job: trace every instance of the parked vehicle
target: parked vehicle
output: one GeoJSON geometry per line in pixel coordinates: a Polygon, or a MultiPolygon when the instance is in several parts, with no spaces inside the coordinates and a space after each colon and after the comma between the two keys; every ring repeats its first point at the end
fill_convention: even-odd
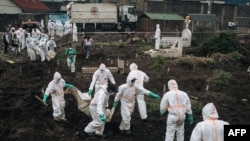
{"type": "Polygon", "coordinates": [[[33,28],[36,28],[40,30],[41,32],[42,30],[38,22],[36,21],[32,21],[28,20],[30,21],[22,21],[21,26],[20,27],[24,29],[30,33],[31,33],[33,28]]]}
{"type": "Polygon", "coordinates": [[[71,3],[67,6],[68,10],[68,13],[69,19],[71,23],[76,23],[77,27],[78,27],[79,31],[92,32],[93,32],[99,29],[104,30],[114,30],[128,32],[135,30],[136,30],[137,25],[137,17],[136,10],[134,6],[125,5],[117,6],[113,3],[71,3]]]}

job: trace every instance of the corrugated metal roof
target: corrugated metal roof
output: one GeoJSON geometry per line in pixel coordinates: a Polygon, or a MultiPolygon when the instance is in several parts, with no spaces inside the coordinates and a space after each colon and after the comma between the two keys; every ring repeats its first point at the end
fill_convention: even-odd
{"type": "Polygon", "coordinates": [[[220,19],[214,14],[189,14],[191,20],[196,21],[211,22],[220,22],[220,19]]]}
{"type": "Polygon", "coordinates": [[[143,13],[151,19],[154,20],[171,20],[182,21],[185,19],[183,17],[177,14],[163,13],[151,13],[145,12],[147,13],[143,13]]]}
{"type": "Polygon", "coordinates": [[[15,4],[9,0],[1,0],[0,9],[0,14],[18,14],[22,13],[22,9],[16,6],[16,4],[15,4]]]}
{"type": "Polygon", "coordinates": [[[41,11],[45,12],[50,11],[52,10],[49,8],[41,2],[38,0],[12,0],[13,2],[25,11],[41,11]]]}

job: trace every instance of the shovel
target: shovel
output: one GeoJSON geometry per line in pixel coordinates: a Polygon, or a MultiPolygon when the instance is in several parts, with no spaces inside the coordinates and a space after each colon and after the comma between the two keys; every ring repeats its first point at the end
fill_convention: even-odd
{"type": "Polygon", "coordinates": [[[36,95],[35,94],[35,98],[36,98],[46,106],[48,106],[48,104],[44,104],[42,99],[36,95]]]}

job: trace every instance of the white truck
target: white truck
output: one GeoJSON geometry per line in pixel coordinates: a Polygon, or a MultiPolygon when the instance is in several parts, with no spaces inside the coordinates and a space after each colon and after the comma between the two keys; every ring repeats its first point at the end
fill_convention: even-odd
{"type": "Polygon", "coordinates": [[[137,16],[135,6],[124,5],[118,6],[116,4],[112,3],[73,3],[73,2],[67,5],[68,12],[67,10],[67,12],[71,23],[76,23],[77,27],[78,27],[78,31],[90,32],[94,32],[99,30],[104,31],[116,30],[119,31],[128,32],[136,30],[137,24],[137,16]]]}

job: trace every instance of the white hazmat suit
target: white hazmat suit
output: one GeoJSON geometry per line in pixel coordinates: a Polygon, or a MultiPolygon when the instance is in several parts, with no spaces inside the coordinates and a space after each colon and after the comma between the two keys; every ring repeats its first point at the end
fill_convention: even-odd
{"type": "Polygon", "coordinates": [[[54,42],[54,37],[51,37],[49,41],[47,41],[47,46],[46,44],[47,51],[50,51],[55,52],[55,48],[57,47],[56,44],[55,40],[54,42]]]}
{"type": "MultiPolygon", "coordinates": [[[[148,75],[144,72],[140,70],[138,70],[138,66],[134,63],[133,62],[130,66],[130,73],[128,75],[127,79],[130,78],[136,78],[135,85],[139,87],[142,87],[143,89],[143,84],[144,82],[148,82],[149,80],[149,79],[148,75]]],[[[139,111],[141,118],[142,119],[147,119],[147,113],[146,104],[144,99],[144,95],[143,94],[139,94],[136,96],[138,105],[139,111]]]]}
{"type": "Polygon", "coordinates": [[[58,120],[57,121],[61,120],[65,121],[66,120],[65,115],[65,106],[64,91],[63,87],[73,88],[73,85],[65,83],[65,80],[64,80],[59,72],[55,72],[53,78],[53,80],[49,83],[47,89],[46,87],[45,93],[43,99],[43,101],[46,105],[46,101],[48,96],[51,95],[52,99],[53,114],[54,120],[58,120]]]}
{"type": "Polygon", "coordinates": [[[186,92],[179,90],[178,87],[177,82],[174,80],[169,80],[168,83],[168,87],[169,91],[165,93],[161,101],[160,105],[160,109],[161,115],[167,111],[168,111],[167,123],[166,132],[165,141],[172,141],[174,140],[175,132],[176,130],[177,141],[184,141],[184,123],[186,116],[187,113],[189,115],[188,120],[190,124],[193,122],[191,106],[190,100],[186,92]]]}
{"type": "MultiPolygon", "coordinates": [[[[105,64],[101,63],[98,70],[95,71],[92,77],[92,81],[89,88],[88,94],[91,95],[92,92],[95,85],[95,94],[101,87],[99,86],[103,85],[107,87],[108,87],[108,79],[114,86],[116,83],[112,74],[109,69],[107,69],[105,64]]],[[[110,95],[106,96],[106,100],[108,101],[109,100],[109,96],[110,95]]],[[[108,106],[108,102],[106,106],[107,108],[108,106]]]]}
{"type": "Polygon", "coordinates": [[[127,79],[127,83],[123,84],[119,86],[118,92],[115,97],[114,101],[113,106],[114,107],[116,108],[118,104],[119,99],[121,103],[121,112],[122,120],[119,127],[122,133],[125,132],[125,134],[130,134],[131,120],[131,116],[134,110],[135,102],[135,96],[139,94],[144,94],[156,99],[160,99],[160,96],[151,92],[148,90],[142,87],[139,87],[135,85],[134,86],[136,78],[130,77],[127,79]]]}
{"type": "Polygon", "coordinates": [[[116,83],[112,74],[109,69],[107,69],[105,64],[101,63],[99,67],[94,73],[92,77],[92,79],[89,89],[88,93],[91,94],[95,86],[95,92],[97,92],[100,88],[101,85],[105,85],[104,86],[108,87],[108,79],[114,86],[115,84],[116,83]]]}
{"type": "MultiPolygon", "coordinates": [[[[35,52],[30,46],[31,41],[32,43],[32,38],[30,34],[31,33],[27,33],[26,44],[27,49],[28,59],[29,57],[31,61],[32,59],[32,57],[31,57],[33,53],[33,56],[35,56],[35,52]]],[[[33,60],[35,59],[34,57],[33,60]]]]}
{"type": "Polygon", "coordinates": [[[106,118],[105,113],[105,106],[107,105],[108,101],[106,100],[106,96],[108,95],[107,91],[107,87],[105,85],[101,85],[99,90],[95,93],[93,98],[90,103],[89,109],[91,114],[91,116],[93,120],[85,127],[84,132],[90,135],[94,134],[96,135],[103,136],[103,132],[105,127],[106,118]]]}
{"type": "Polygon", "coordinates": [[[158,50],[160,49],[160,45],[161,35],[160,25],[158,24],[156,25],[155,38],[155,49],[158,50]]]}
{"type": "Polygon", "coordinates": [[[204,121],[197,123],[197,124],[193,130],[191,136],[190,141],[224,141],[224,125],[229,125],[229,123],[222,120],[218,120],[219,116],[217,111],[216,108],[213,103],[208,103],[203,107],[202,112],[203,119],[204,121]]]}
{"type": "Polygon", "coordinates": [[[77,27],[75,23],[73,23],[73,30],[72,28],[73,34],[73,42],[77,42],[78,41],[77,32],[77,27]]]}

